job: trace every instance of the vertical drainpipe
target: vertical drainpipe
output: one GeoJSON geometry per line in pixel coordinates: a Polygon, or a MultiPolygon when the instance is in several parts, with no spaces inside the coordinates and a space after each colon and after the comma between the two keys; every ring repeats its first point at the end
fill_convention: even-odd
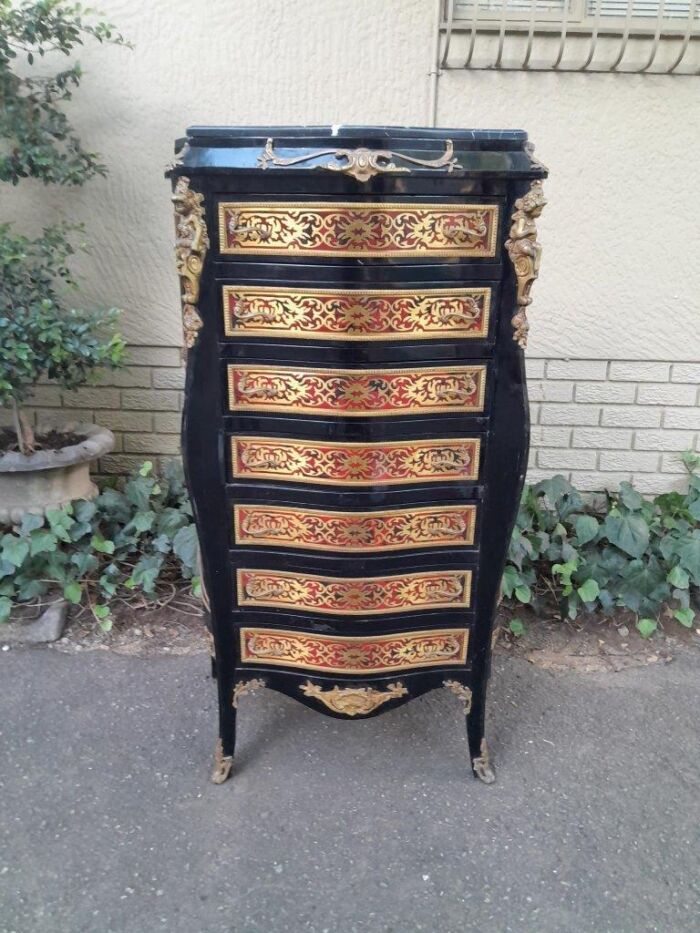
{"type": "Polygon", "coordinates": [[[435,127],[437,122],[438,88],[438,83],[440,75],[440,26],[442,11],[442,0],[434,0],[434,19],[431,68],[429,72],[430,83],[429,88],[428,126],[435,127]]]}

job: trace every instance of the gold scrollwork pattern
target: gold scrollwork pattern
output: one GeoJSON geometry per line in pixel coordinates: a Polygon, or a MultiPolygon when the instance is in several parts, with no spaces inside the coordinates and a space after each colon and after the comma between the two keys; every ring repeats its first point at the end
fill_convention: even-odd
{"type": "Polygon", "coordinates": [[[239,606],[260,606],[279,607],[330,614],[352,614],[373,615],[400,611],[445,608],[464,608],[470,605],[471,572],[466,570],[414,573],[360,579],[322,576],[282,571],[250,569],[238,569],[237,574],[237,601],[239,606]]]}
{"type": "Polygon", "coordinates": [[[495,256],[499,210],[498,205],[436,203],[417,206],[408,203],[384,202],[265,202],[219,202],[219,251],[228,255],[249,254],[301,256],[307,255],[345,257],[402,257],[421,256],[490,258],[495,256]]]}
{"type": "Polygon", "coordinates": [[[352,370],[322,369],[294,369],[290,367],[230,364],[228,370],[229,410],[253,410],[358,416],[381,416],[417,413],[478,412],[483,410],[486,376],[486,366],[460,366],[416,370],[394,369],[352,370]]]}
{"type": "Polygon", "coordinates": [[[254,678],[244,681],[237,681],[234,686],[232,693],[232,704],[233,708],[237,708],[239,699],[243,696],[254,692],[259,689],[266,687],[266,680],[259,678],[254,678]]]}
{"type": "Polygon", "coordinates": [[[472,704],[472,690],[458,681],[454,680],[443,680],[443,686],[457,696],[464,704],[464,712],[466,716],[470,713],[472,704]]]}
{"type": "Polygon", "coordinates": [[[225,285],[222,292],[225,335],[230,338],[256,336],[302,337],[314,340],[362,341],[453,338],[458,339],[483,339],[488,335],[491,288],[437,289],[426,292],[386,290],[314,289],[275,288],[225,285]]]}
{"type": "Polygon", "coordinates": [[[469,634],[466,628],[425,630],[378,636],[372,638],[322,635],[288,630],[243,627],[240,631],[240,654],[242,663],[286,667],[344,674],[382,673],[423,667],[463,665],[466,661],[469,634]]]}
{"type": "Polygon", "coordinates": [[[538,276],[540,266],[542,247],[537,241],[537,231],[535,221],[541,214],[546,204],[541,180],[532,181],[530,192],[515,201],[515,211],[512,216],[509,237],[504,243],[514,267],[517,286],[516,296],[517,310],[511,321],[514,330],[513,339],[521,348],[526,349],[529,326],[526,310],[532,300],[530,293],[532,285],[538,276]]]}
{"type": "Polygon", "coordinates": [[[188,177],[180,176],[176,183],[172,199],[175,210],[176,240],[175,249],[177,271],[181,281],[181,291],[184,345],[183,355],[195,345],[198,332],[203,325],[197,306],[200,292],[200,280],[209,243],[204,214],[204,195],[190,189],[188,177]]]}
{"type": "Polygon", "coordinates": [[[315,550],[341,549],[346,552],[360,553],[375,550],[392,551],[424,546],[471,546],[474,542],[476,505],[412,508],[397,510],[358,512],[337,512],[268,505],[245,505],[234,505],[235,543],[262,546],[287,546],[315,550]]]}
{"type": "Polygon", "coordinates": [[[469,481],[478,478],[480,445],[479,438],[448,439],[372,444],[312,441],[263,437],[236,436],[231,438],[232,469],[234,478],[267,478],[315,484],[339,484],[351,486],[392,485],[433,481],[469,481]]]}
{"type": "Polygon", "coordinates": [[[391,700],[399,698],[408,694],[407,688],[400,682],[387,684],[384,690],[368,687],[340,687],[336,685],[329,690],[325,690],[319,685],[314,684],[308,680],[299,688],[304,695],[318,700],[333,712],[351,717],[359,715],[367,715],[391,700]]]}
{"type": "Polygon", "coordinates": [[[283,157],[275,153],[273,139],[268,137],[264,150],[257,160],[264,171],[271,166],[284,167],[296,165],[328,155],[333,156],[333,160],[312,168],[319,168],[351,175],[359,181],[364,182],[380,173],[409,173],[411,169],[404,166],[399,166],[393,161],[397,159],[421,168],[433,170],[445,169],[448,174],[461,166],[454,155],[454,147],[451,139],[445,140],[446,152],[436,159],[425,160],[388,150],[372,150],[365,147],[349,148],[327,148],[291,157],[283,157]]]}

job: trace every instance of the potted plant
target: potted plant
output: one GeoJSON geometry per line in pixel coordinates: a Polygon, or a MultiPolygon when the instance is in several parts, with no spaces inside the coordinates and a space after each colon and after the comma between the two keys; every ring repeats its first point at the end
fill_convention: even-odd
{"type": "MultiPolygon", "coordinates": [[[[76,250],[80,228],[66,223],[45,229],[41,235],[30,240],[4,223],[0,225],[0,404],[11,412],[11,428],[0,431],[0,522],[18,522],[26,512],[40,512],[78,498],[90,498],[97,492],[89,477],[89,463],[113,447],[112,432],[94,425],[38,426],[34,429],[22,408],[37,383],[49,378],[68,390],[85,383],[99,367],[119,365],[125,343],[115,329],[117,310],[76,310],[69,299],[76,286],[67,263],[76,250]]],[[[17,6],[10,0],[0,0],[0,181],[15,185],[23,178],[34,178],[48,184],[80,186],[93,177],[107,173],[96,154],[85,150],[62,109],[83,78],[78,62],[47,74],[45,65],[57,55],[67,55],[88,36],[101,42],[126,43],[107,23],[85,20],[90,11],[62,0],[30,0],[17,6]]]]}

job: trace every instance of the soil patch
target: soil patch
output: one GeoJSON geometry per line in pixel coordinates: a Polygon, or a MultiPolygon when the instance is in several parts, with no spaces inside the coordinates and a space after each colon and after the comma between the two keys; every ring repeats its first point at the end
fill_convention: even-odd
{"type": "MultiPolygon", "coordinates": [[[[663,621],[658,632],[651,639],[643,639],[635,629],[633,614],[621,612],[611,619],[604,620],[591,615],[580,618],[575,624],[553,619],[540,619],[526,609],[501,606],[497,618],[496,652],[522,658],[537,666],[555,671],[573,671],[581,673],[614,672],[630,668],[671,661],[677,651],[685,647],[700,651],[700,629],[686,630],[673,620],[663,621]],[[524,634],[517,638],[508,633],[508,624],[516,616],[524,625],[524,634]]],[[[99,650],[140,657],[209,653],[208,640],[201,603],[186,587],[180,588],[172,585],[161,590],[156,601],[136,597],[127,603],[117,602],[113,605],[114,624],[111,632],[103,633],[86,610],[73,608],[62,638],[50,647],[67,652],[99,650]]]]}
{"type": "MultiPolygon", "coordinates": [[[[53,429],[36,434],[36,450],[59,450],[69,446],[80,444],[86,440],[86,435],[81,435],[68,431],[64,432],[53,429]]],[[[18,447],[15,432],[8,429],[0,429],[0,454],[17,451],[18,447]]]]}
{"type": "Polygon", "coordinates": [[[537,666],[555,671],[575,671],[581,673],[615,672],[629,668],[671,661],[676,653],[684,647],[700,650],[700,628],[686,629],[672,619],[662,620],[658,631],[649,639],[642,638],[636,630],[634,614],[621,610],[611,618],[602,619],[593,614],[583,615],[574,623],[539,618],[522,607],[516,612],[507,607],[502,607],[497,618],[501,627],[495,650],[522,658],[537,666]],[[508,633],[508,624],[514,616],[523,622],[525,632],[517,638],[508,633]]]}
{"type": "Polygon", "coordinates": [[[134,598],[127,602],[117,601],[112,605],[113,627],[109,632],[103,632],[88,611],[80,608],[72,609],[62,638],[50,646],[55,649],[72,653],[87,650],[111,651],[123,655],[147,657],[171,654],[179,656],[209,652],[208,641],[201,601],[191,595],[189,587],[178,588],[173,585],[160,591],[156,600],[134,598]]]}

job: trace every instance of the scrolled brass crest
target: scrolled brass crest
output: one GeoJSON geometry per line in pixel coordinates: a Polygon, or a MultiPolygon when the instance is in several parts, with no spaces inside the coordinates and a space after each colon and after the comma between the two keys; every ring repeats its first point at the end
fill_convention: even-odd
{"type": "Polygon", "coordinates": [[[267,686],[266,680],[262,678],[253,678],[243,681],[237,681],[234,686],[232,693],[232,705],[234,709],[238,707],[238,702],[242,696],[252,693],[267,686]]]}
{"type": "Polygon", "coordinates": [[[181,293],[184,343],[183,356],[193,347],[203,323],[197,308],[199,297],[201,276],[207,251],[210,245],[204,215],[204,195],[190,189],[188,177],[180,176],[177,181],[172,198],[175,210],[176,240],[175,247],[176,267],[181,283],[181,293]]]}
{"type": "Polygon", "coordinates": [[[342,688],[336,685],[330,690],[324,690],[321,686],[308,681],[299,687],[304,695],[318,700],[334,712],[348,716],[367,715],[383,704],[393,699],[399,698],[408,694],[407,688],[400,682],[387,684],[386,690],[382,691],[371,687],[346,687],[342,688]]]}
{"type": "Polygon", "coordinates": [[[509,237],[504,244],[513,264],[516,278],[517,288],[516,297],[517,309],[511,321],[514,330],[513,339],[522,349],[526,349],[529,326],[526,309],[531,304],[530,290],[539,273],[542,248],[537,241],[537,231],[535,221],[541,214],[547,202],[544,197],[542,180],[534,180],[529,192],[515,201],[515,211],[512,216],[509,237]]]}
{"type": "Polygon", "coordinates": [[[421,168],[437,170],[444,168],[449,174],[456,168],[462,168],[454,154],[454,148],[451,140],[445,140],[446,150],[444,154],[436,159],[426,160],[388,150],[374,150],[364,147],[358,147],[354,149],[342,148],[326,148],[294,157],[282,157],[274,152],[274,143],[272,138],[268,138],[264,150],[257,160],[263,170],[271,166],[284,167],[298,164],[328,155],[334,156],[332,160],[314,167],[351,175],[360,182],[364,182],[380,173],[409,173],[411,168],[397,165],[394,160],[399,160],[421,168]]]}
{"type": "Polygon", "coordinates": [[[472,701],[472,690],[458,681],[454,680],[443,680],[443,686],[457,696],[464,704],[464,714],[468,716],[471,711],[472,701]]]}

